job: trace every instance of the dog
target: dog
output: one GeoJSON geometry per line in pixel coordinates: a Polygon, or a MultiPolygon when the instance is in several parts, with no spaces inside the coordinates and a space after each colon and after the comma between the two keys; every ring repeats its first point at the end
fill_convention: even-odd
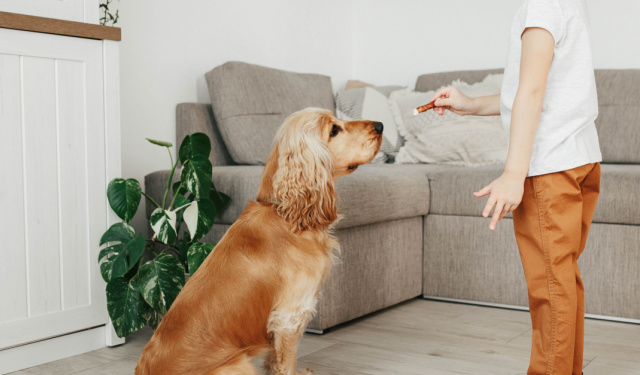
{"type": "Polygon", "coordinates": [[[296,371],[298,344],[308,323],[313,316],[320,288],[333,263],[334,252],[339,251],[338,243],[331,233],[332,227],[339,218],[335,188],[335,179],[353,172],[358,166],[370,162],[379,150],[382,140],[383,123],[371,121],[342,122],[328,110],[308,108],[289,115],[279,130],[259,187],[256,201],[250,201],[241,214],[182,290],[143,350],[135,371],[135,375],[186,374],[222,375],[226,374],[251,375],[258,374],[250,359],[256,356],[265,356],[265,373],[275,375],[314,374],[311,370],[296,371]]]}

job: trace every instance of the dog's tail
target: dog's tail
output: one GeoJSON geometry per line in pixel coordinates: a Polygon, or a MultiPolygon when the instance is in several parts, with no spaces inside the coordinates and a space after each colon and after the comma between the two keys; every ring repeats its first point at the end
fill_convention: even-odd
{"type": "Polygon", "coordinates": [[[243,374],[244,375],[258,375],[256,367],[252,364],[250,356],[245,353],[241,353],[230,360],[219,366],[214,369],[211,375],[243,374]]]}

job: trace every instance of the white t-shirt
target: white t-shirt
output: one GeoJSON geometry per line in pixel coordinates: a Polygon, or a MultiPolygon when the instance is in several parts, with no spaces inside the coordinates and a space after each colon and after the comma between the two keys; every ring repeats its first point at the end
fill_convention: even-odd
{"type": "Polygon", "coordinates": [[[590,41],[590,28],[585,0],[526,0],[515,16],[511,29],[510,42],[501,95],[501,114],[505,130],[509,133],[513,105],[519,85],[520,64],[522,43],[521,36],[525,29],[529,27],[543,28],[549,31],[555,40],[554,54],[549,73],[543,108],[532,152],[528,176],[533,176],[562,171],[602,160],[596,128],[594,122],[598,114],[598,104],[590,41]]]}

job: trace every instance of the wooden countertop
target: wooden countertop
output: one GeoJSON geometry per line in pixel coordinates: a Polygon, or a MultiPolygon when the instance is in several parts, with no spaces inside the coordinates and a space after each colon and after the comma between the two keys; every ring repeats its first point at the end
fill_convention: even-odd
{"type": "Polygon", "coordinates": [[[77,22],[41,17],[13,13],[5,12],[0,12],[0,28],[5,28],[45,33],[93,39],[121,41],[121,29],[116,27],[106,26],[77,22]]]}

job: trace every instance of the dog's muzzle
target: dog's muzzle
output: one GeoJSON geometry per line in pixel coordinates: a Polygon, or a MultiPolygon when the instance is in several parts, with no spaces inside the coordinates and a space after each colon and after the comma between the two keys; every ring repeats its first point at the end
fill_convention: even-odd
{"type": "Polygon", "coordinates": [[[374,129],[377,133],[378,134],[382,134],[384,128],[383,123],[379,122],[376,122],[372,125],[374,125],[374,129]]]}

